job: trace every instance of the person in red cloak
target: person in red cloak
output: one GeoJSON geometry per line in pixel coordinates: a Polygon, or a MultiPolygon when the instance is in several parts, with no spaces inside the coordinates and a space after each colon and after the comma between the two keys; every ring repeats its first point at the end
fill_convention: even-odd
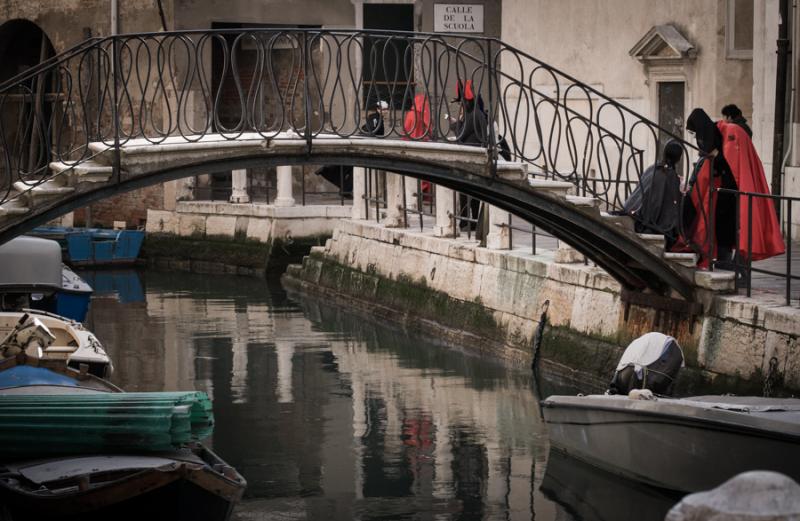
{"type": "Polygon", "coordinates": [[[717,259],[717,265],[722,268],[733,268],[734,254],[743,259],[761,260],[784,253],[785,248],[772,199],[757,197],[752,198],[752,238],[748,238],[748,198],[714,191],[709,201],[710,186],[747,192],[769,194],[769,189],[760,160],[747,133],[739,125],[722,121],[714,123],[702,109],[694,109],[687,120],[687,129],[694,132],[701,155],[690,180],[690,189],[684,201],[683,223],[684,233],[700,256],[698,267],[707,270],[712,259],[717,259]],[[708,225],[711,215],[709,202],[714,207],[714,235],[708,234],[708,225]],[[737,204],[739,221],[737,239],[737,204]]]}
{"type": "MultiPolygon", "coordinates": [[[[414,98],[412,107],[406,113],[404,119],[404,139],[425,140],[431,140],[430,104],[426,95],[422,93],[417,93],[414,98]]],[[[422,193],[422,197],[424,201],[430,200],[431,184],[426,181],[422,181],[420,186],[422,193]]]]}
{"type": "Polygon", "coordinates": [[[430,140],[432,131],[431,127],[430,104],[426,95],[422,93],[419,93],[414,96],[413,104],[410,110],[406,112],[404,119],[404,131],[406,139],[430,140]]]}

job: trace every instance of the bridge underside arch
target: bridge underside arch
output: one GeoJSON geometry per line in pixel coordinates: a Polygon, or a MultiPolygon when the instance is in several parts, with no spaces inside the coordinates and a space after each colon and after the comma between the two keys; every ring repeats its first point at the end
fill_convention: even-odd
{"type": "Polygon", "coordinates": [[[323,150],[304,153],[276,153],[267,151],[198,161],[193,163],[156,168],[133,175],[126,174],[124,164],[121,178],[84,191],[78,191],[36,210],[0,232],[0,244],[50,220],[95,201],[121,193],[165,182],[210,172],[255,167],[309,164],[345,165],[386,170],[427,181],[467,194],[511,213],[545,230],[583,254],[605,270],[625,288],[640,291],[647,290],[668,296],[673,290],[686,300],[694,300],[694,286],[679,272],[646,246],[635,234],[603,221],[594,215],[551,195],[532,189],[527,183],[492,177],[476,168],[463,168],[448,162],[382,156],[373,152],[355,153],[351,148],[338,153],[330,146],[323,150]]]}

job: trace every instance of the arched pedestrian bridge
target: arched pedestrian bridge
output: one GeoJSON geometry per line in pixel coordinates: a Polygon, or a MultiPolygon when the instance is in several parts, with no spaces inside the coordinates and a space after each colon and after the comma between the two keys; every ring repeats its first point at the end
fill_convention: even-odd
{"type": "Polygon", "coordinates": [[[76,208],[111,195],[188,176],[231,169],[308,163],[351,165],[382,169],[426,180],[475,197],[534,223],[587,256],[617,279],[626,289],[694,300],[693,257],[664,253],[664,237],[635,234],[628,219],[606,213],[618,208],[669,133],[576,80],[499,41],[435,35],[351,31],[239,30],[130,35],[90,40],[0,85],[0,138],[4,159],[0,181],[0,243],[76,208]],[[366,124],[366,109],[380,99],[389,103],[381,129],[366,124]],[[468,84],[480,101],[450,100],[459,85],[468,84]],[[502,137],[508,145],[511,161],[499,159],[502,137]]]}

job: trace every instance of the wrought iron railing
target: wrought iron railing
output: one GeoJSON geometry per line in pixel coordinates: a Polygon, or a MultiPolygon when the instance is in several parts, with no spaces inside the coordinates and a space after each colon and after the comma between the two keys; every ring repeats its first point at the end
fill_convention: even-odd
{"type": "Polygon", "coordinates": [[[114,151],[136,139],[144,143],[162,143],[169,138],[192,142],[211,134],[233,140],[249,134],[274,139],[289,137],[306,139],[309,147],[320,135],[367,136],[383,139],[464,141],[472,128],[472,144],[486,147],[493,159],[503,138],[514,161],[526,162],[535,175],[572,181],[580,193],[598,197],[609,207],[620,207],[626,195],[616,188],[622,183],[635,183],[668,137],[679,141],[688,153],[692,147],[664,129],[588,85],[497,39],[444,36],[438,34],[308,29],[230,29],[123,35],[88,41],[0,85],[0,145],[3,157],[0,203],[17,196],[11,183],[22,180],[30,188],[56,176],[47,165],[54,160],[75,166],[93,157],[99,148],[89,143],[99,143],[114,151]],[[390,106],[383,119],[382,132],[365,125],[367,108],[380,98],[390,106]],[[476,96],[474,110],[466,99],[452,103],[457,84],[469,83],[476,96]],[[421,110],[412,111],[415,98],[421,110]]]}
{"type": "Polygon", "coordinates": [[[732,269],[736,272],[736,288],[744,288],[746,296],[750,297],[753,289],[765,291],[781,292],[785,305],[790,306],[795,300],[800,306],[800,275],[794,263],[798,260],[794,255],[793,248],[794,243],[792,226],[797,227],[793,222],[795,210],[800,209],[800,197],[783,196],[716,188],[715,192],[735,197],[737,209],[742,203],[747,210],[745,219],[741,219],[741,212],[736,211],[736,224],[737,236],[732,269]],[[768,199],[780,209],[782,234],[785,242],[785,253],[774,258],[754,263],[751,254],[752,250],[754,201],[768,199]],[[747,239],[743,255],[739,238],[744,233],[747,239]],[[753,275],[767,276],[754,284],[753,275]]]}

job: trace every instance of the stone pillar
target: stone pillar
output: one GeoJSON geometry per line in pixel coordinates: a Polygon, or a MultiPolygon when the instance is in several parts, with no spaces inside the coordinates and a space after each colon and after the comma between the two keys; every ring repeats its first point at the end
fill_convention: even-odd
{"type": "Polygon", "coordinates": [[[394,173],[386,172],[386,199],[387,205],[385,221],[383,223],[385,227],[394,228],[405,227],[403,200],[403,176],[394,173]]]}
{"type": "Polygon", "coordinates": [[[280,207],[287,207],[294,206],[295,202],[292,191],[292,166],[277,166],[277,195],[273,205],[280,207]]]}
{"type": "Polygon", "coordinates": [[[418,180],[411,177],[405,177],[406,208],[413,210],[419,210],[419,201],[422,195],[421,193],[418,193],[418,180]]]}
{"type": "Polygon", "coordinates": [[[60,219],[60,225],[64,227],[73,227],[74,225],[74,212],[70,212],[68,213],[63,215],[60,219]]]}
{"type": "Polygon", "coordinates": [[[352,195],[353,199],[352,210],[352,219],[361,220],[365,219],[365,195],[366,191],[365,176],[365,168],[361,167],[353,167],[353,182],[352,195]]]}
{"type": "Polygon", "coordinates": [[[230,199],[230,203],[248,203],[250,202],[247,190],[247,171],[244,169],[232,170],[232,193],[230,199]]]}
{"type": "Polygon", "coordinates": [[[554,256],[554,260],[556,263],[563,264],[580,263],[585,262],[585,257],[579,252],[567,244],[560,240],[559,239],[557,249],[554,256]]]}
{"type": "Polygon", "coordinates": [[[456,229],[454,217],[456,211],[454,199],[454,191],[437,185],[435,190],[436,212],[436,217],[434,229],[434,235],[440,237],[456,237],[458,234],[456,229]]]}
{"type": "Polygon", "coordinates": [[[496,207],[487,205],[489,213],[489,227],[488,234],[486,238],[486,246],[491,249],[506,250],[511,248],[511,231],[508,226],[509,222],[510,214],[496,207]]]}

